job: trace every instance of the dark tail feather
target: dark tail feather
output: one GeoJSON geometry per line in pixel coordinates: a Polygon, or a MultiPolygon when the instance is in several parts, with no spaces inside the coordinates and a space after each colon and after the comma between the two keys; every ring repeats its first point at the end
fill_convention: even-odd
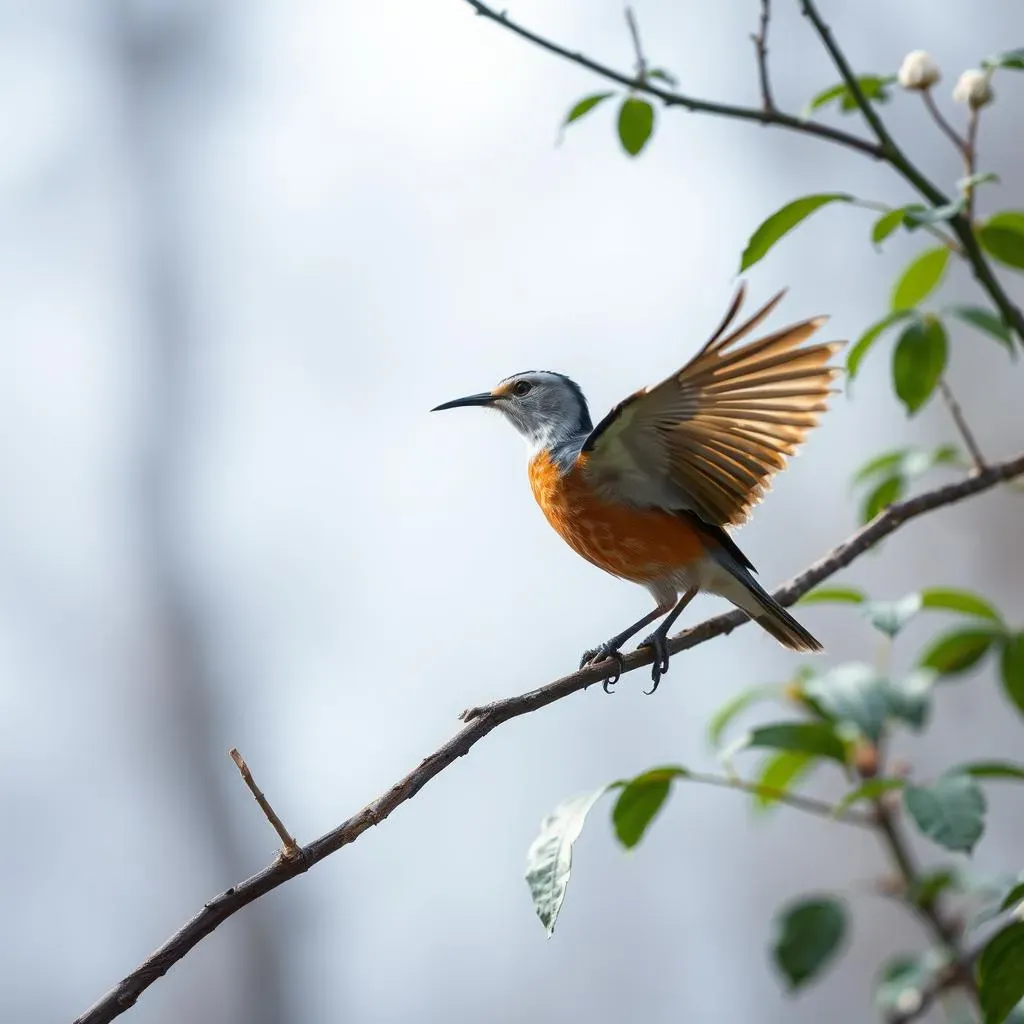
{"type": "Polygon", "coordinates": [[[792,650],[810,652],[821,652],[823,648],[822,644],[767,592],[758,586],[751,593],[763,610],[762,614],[753,617],[756,622],[784,646],[792,650]]]}

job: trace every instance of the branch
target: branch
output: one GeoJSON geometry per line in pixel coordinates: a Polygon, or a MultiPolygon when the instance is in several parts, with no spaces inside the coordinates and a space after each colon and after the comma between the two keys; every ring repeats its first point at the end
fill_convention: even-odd
{"type": "MultiPolygon", "coordinates": [[[[253,876],[214,897],[195,916],[77,1020],[74,1024],[105,1024],[130,1008],[145,990],[223,922],[249,904],[359,838],[367,830],[385,820],[397,807],[411,799],[429,782],[505,721],[537,710],[605,678],[613,668],[606,662],[580,670],[540,688],[463,712],[464,727],[391,788],[332,831],[302,847],[293,859],[280,858],[253,876]]],[[[774,598],[787,605],[847,565],[909,520],[990,489],[1024,473],[1024,453],[963,480],[940,487],[891,506],[845,540],[816,563],[775,592],[774,598]]],[[[676,654],[718,636],[727,635],[748,620],[744,613],[736,611],[714,617],[671,638],[669,650],[676,654]]],[[[654,653],[648,647],[624,655],[623,674],[650,664],[654,653]]]]}
{"type": "Polygon", "coordinates": [[[984,470],[986,463],[976,439],[963,414],[962,408],[945,379],[940,377],[939,386],[943,399],[971,457],[973,463],[976,469],[984,470]]]}
{"type": "Polygon", "coordinates": [[[643,81],[646,77],[648,64],[642,48],[637,21],[632,7],[627,6],[625,10],[625,16],[630,33],[634,49],[636,73],[637,78],[643,81]]]}
{"type": "Polygon", "coordinates": [[[465,0],[478,15],[494,22],[541,48],[603,77],[637,92],[641,92],[658,98],[668,107],[677,106],[696,113],[703,113],[782,127],[800,133],[825,138],[878,159],[883,159],[885,155],[881,146],[855,135],[817,122],[807,121],[781,111],[744,107],[708,101],[655,85],[648,81],[626,74],[536,34],[480,0],[465,0]]]}
{"type": "Polygon", "coordinates": [[[771,13],[770,6],[771,0],[761,0],[759,27],[758,32],[752,36],[756,54],[760,89],[762,98],[762,107],[765,112],[776,112],[771,86],[769,73],[767,40],[771,13]]]}
{"type": "Polygon", "coordinates": [[[908,991],[902,995],[912,995],[907,1004],[890,1012],[885,1019],[886,1024],[907,1024],[924,1016],[934,1003],[945,993],[953,989],[964,985],[964,977],[970,978],[973,986],[973,968],[986,943],[982,942],[975,947],[963,953],[957,960],[946,965],[934,973],[925,985],[918,989],[908,991]]]}
{"type": "Polygon", "coordinates": [[[301,852],[300,848],[262,792],[256,784],[253,776],[245,761],[236,749],[232,748],[229,753],[240,773],[243,780],[268,820],[277,833],[283,844],[281,855],[288,859],[300,856],[301,852]]]}

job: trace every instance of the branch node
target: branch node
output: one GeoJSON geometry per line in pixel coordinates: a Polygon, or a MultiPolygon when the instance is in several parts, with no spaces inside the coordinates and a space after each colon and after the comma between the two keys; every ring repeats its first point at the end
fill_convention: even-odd
{"type": "Polygon", "coordinates": [[[266,817],[281,839],[283,846],[278,853],[278,859],[289,861],[301,858],[302,854],[301,848],[289,832],[262,792],[258,787],[248,766],[236,748],[232,748],[229,753],[247,786],[266,817]]]}

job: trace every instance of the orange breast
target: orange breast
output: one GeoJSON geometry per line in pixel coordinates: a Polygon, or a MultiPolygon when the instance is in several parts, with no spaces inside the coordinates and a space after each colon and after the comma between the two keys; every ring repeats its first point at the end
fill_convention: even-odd
{"type": "Polygon", "coordinates": [[[667,572],[684,567],[702,556],[704,549],[699,537],[685,520],[668,512],[637,509],[601,500],[589,489],[583,471],[587,456],[582,453],[569,473],[562,474],[546,452],[542,452],[530,461],[529,474],[534,496],[551,525],[578,554],[611,574],[640,583],[658,578],[667,572]]]}

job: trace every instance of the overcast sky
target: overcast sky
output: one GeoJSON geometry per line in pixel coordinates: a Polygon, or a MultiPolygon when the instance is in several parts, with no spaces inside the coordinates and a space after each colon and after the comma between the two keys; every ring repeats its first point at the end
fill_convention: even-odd
{"type": "MultiPolygon", "coordinates": [[[[739,254],[756,223],[803,192],[841,190],[893,204],[912,198],[886,168],[799,136],[675,112],[659,112],[656,139],[636,161],[618,148],[608,106],[555,141],[566,109],[600,83],[477,17],[459,0],[88,3],[0,2],[0,298],[6,343],[0,346],[0,816],[8,830],[0,849],[0,1017],[29,1024],[72,1019],[220,890],[269,862],[276,843],[225,755],[235,745],[300,841],[320,835],[386,788],[454,732],[461,708],[537,686],[574,668],[580,653],[647,610],[648,594],[582,562],[548,528],[529,494],[522,443],[500,418],[473,409],[430,417],[430,407],[529,367],[567,371],[583,386],[596,413],[683,364],[713,329],[733,293],[739,254]],[[184,605],[189,657],[175,648],[175,600],[184,605]]],[[[654,698],[638,672],[606,698],[597,687],[499,729],[377,830],[228,923],[147,993],[127,1019],[376,1024],[416,1021],[760,1021],[866,1020],[872,973],[884,953],[923,948],[919,929],[866,888],[883,863],[871,837],[784,812],[757,821],[736,794],[680,789],[642,846],[627,857],[614,844],[602,804],[579,841],[571,889],[554,939],[545,941],[522,878],[524,855],[542,817],[563,798],[665,761],[713,769],[703,730],[710,711],[747,684],[784,680],[801,662],[757,629],[747,629],[678,657],[654,698]],[[778,904],[819,887],[844,892],[855,910],[853,944],[842,969],[793,1002],[782,994],[765,952],[778,904]]],[[[770,587],[793,575],[856,526],[849,476],[880,448],[955,439],[937,402],[909,423],[888,389],[888,346],[882,344],[737,539],[770,587]]],[[[829,208],[748,274],[751,304],[791,287],[773,324],[829,312],[829,336],[854,337],[886,310],[891,275],[922,244],[915,236],[871,250],[865,210],[829,208]]],[[[892,599],[919,585],[965,585],[998,600],[1012,622],[1024,618],[1019,496],[1003,491],[929,518],[858,562],[841,579],[892,599]]],[[[943,104],[959,70],[1024,38],[1024,19],[1005,2],[821,4],[858,70],[893,71],[907,49],[929,48],[945,70],[943,104]]],[[[647,54],[697,95],[757,103],[750,36],[758,4],[636,3],[647,54]]],[[[943,692],[932,733],[901,745],[924,776],[956,757],[1019,755],[1020,731],[987,671],[943,692]]],[[[954,333],[951,378],[985,451],[998,458],[1024,447],[1019,372],[987,338],[954,333]]],[[[623,69],[632,57],[619,3],[516,1],[510,15],[623,69]]],[[[791,2],[780,0],[772,48],[777,99],[794,110],[835,77],[791,2]]],[[[984,203],[1022,207],[1018,129],[1022,82],[1006,81],[982,128],[983,166],[1005,176],[984,203]]],[[[950,189],[961,168],[911,97],[898,97],[891,123],[933,177],[950,189]]],[[[808,608],[800,616],[829,649],[824,664],[875,656],[875,637],[848,611],[808,608]]],[[[993,793],[993,828],[974,856],[978,869],[1019,871],[1023,832],[1016,794],[993,793]]],[[[936,626],[917,622],[894,652],[900,669],[936,626]]],[[[949,293],[977,297],[959,268],[949,293]]],[[[685,622],[723,608],[701,597],[685,622]]],[[[823,771],[815,786],[834,794],[840,782],[823,771]]]]}

